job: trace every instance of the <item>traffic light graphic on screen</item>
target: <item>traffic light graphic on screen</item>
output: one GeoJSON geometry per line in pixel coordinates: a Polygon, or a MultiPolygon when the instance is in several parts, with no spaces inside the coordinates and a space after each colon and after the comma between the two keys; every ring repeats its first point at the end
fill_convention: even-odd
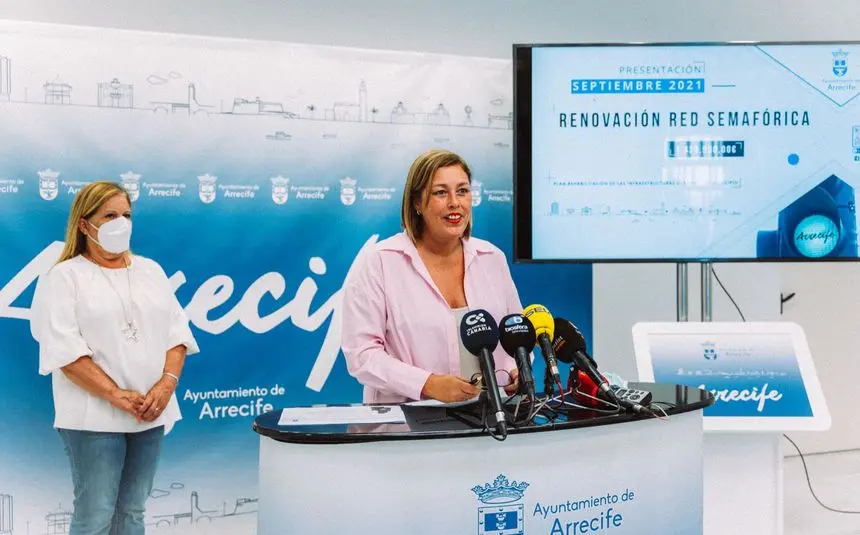
{"type": "Polygon", "coordinates": [[[832,175],[779,212],[777,230],[760,230],[757,236],[756,255],[760,258],[815,258],[858,257],[857,228],[854,188],[835,175],[832,175]]]}

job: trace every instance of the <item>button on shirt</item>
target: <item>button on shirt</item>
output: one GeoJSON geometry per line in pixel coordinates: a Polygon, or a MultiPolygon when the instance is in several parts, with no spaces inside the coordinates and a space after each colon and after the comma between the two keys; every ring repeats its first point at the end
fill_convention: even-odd
{"type": "Polygon", "coordinates": [[[39,344],[39,373],[52,376],[55,417],[54,426],[58,428],[107,432],[137,432],[163,425],[167,432],[181,416],[175,393],[155,421],[138,423],[134,417],[73,383],[60,368],[88,355],[122,389],[133,390],[144,396],[162,377],[168,349],[185,344],[187,356],[199,351],[185,315],[162,268],[154,260],[134,255],[129,269],[105,269],[81,256],[59,263],[39,278],[31,309],[31,332],[39,344]],[[125,317],[132,302],[130,313],[137,328],[139,341],[130,343],[123,332],[125,317]]]}
{"type": "MultiPolygon", "coordinates": [[[[396,403],[421,399],[421,391],[431,373],[461,376],[459,328],[452,320],[452,309],[436,286],[422,261],[414,244],[405,233],[400,233],[379,243],[361,259],[344,283],[342,346],[349,372],[364,386],[364,402],[396,403]]],[[[522,312],[522,306],[504,253],[489,242],[475,238],[463,239],[465,267],[464,288],[469,309],[485,309],[498,321],[507,314],[522,312]]],[[[516,368],[515,362],[499,345],[493,353],[496,369],[512,370],[516,368]]]]}

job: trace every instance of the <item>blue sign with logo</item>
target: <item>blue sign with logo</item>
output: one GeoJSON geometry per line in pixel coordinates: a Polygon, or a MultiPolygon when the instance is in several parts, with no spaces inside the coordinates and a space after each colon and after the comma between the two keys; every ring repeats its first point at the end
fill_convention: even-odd
{"type": "MultiPolygon", "coordinates": [[[[0,33],[0,86],[5,89],[8,61],[15,69],[8,94],[0,90],[0,186],[0,225],[5,239],[0,251],[0,384],[5,407],[0,417],[0,498],[8,496],[15,509],[13,532],[24,533],[27,524],[42,525],[47,515],[66,526],[72,508],[71,479],[62,443],[52,427],[53,413],[50,378],[38,375],[38,349],[29,332],[29,308],[37,278],[55,263],[61,249],[73,195],[93,179],[122,182],[133,200],[133,252],[158,261],[168,274],[202,351],[188,358],[176,393],[184,417],[166,437],[146,522],[177,535],[190,531],[204,512],[209,535],[255,534],[259,437],[250,429],[254,416],[277,407],[361,401],[361,385],[349,375],[340,352],[342,285],[357,257],[400,229],[400,206],[407,169],[419,153],[440,146],[461,154],[473,169],[474,235],[498,245],[511,259],[512,217],[511,111],[510,63],[502,61],[353,50],[51,27],[48,32],[27,26],[0,33]]],[[[524,305],[539,301],[591,334],[591,266],[510,266],[524,305]]]]}
{"type": "Polygon", "coordinates": [[[795,353],[792,338],[787,334],[776,336],[772,334],[734,333],[717,336],[701,334],[679,334],[654,334],[649,337],[649,348],[655,381],[661,383],[680,384],[709,390],[715,397],[715,403],[704,410],[705,417],[812,417],[812,410],[795,353]]]}

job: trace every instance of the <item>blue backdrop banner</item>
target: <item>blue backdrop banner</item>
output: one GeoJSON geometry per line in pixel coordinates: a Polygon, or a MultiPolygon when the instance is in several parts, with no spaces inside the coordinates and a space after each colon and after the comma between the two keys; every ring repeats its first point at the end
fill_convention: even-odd
{"type": "MultiPolygon", "coordinates": [[[[70,204],[76,192],[92,179],[121,181],[134,198],[133,250],[163,265],[190,320],[202,352],[189,358],[177,394],[184,417],[167,437],[147,513],[148,533],[250,534],[255,532],[258,470],[258,439],[250,425],[259,413],[283,406],[361,401],[361,386],[348,375],[339,349],[341,288],[345,277],[359,252],[399,230],[399,208],[407,167],[420,152],[433,147],[449,148],[463,155],[473,168],[475,235],[492,242],[512,256],[511,62],[463,57],[357,50],[2,22],[0,26],[0,256],[0,386],[0,533],[67,533],[72,501],[70,470],[59,438],[54,429],[50,378],[38,376],[38,349],[29,332],[29,307],[37,278],[54,264],[60,252],[70,204]]],[[[589,266],[516,266],[511,266],[524,305],[537,302],[575,322],[591,338],[591,270],[589,266]]],[[[538,359],[535,375],[544,376],[538,359]]]]}

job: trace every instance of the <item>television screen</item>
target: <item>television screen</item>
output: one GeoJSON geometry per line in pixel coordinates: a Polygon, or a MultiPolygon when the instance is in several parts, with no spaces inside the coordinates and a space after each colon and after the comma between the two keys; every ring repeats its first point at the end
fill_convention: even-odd
{"type": "Polygon", "coordinates": [[[721,44],[531,45],[514,45],[515,123],[515,260],[575,262],[818,261],[858,259],[855,189],[860,180],[860,43],[727,43],[721,44]]]}

